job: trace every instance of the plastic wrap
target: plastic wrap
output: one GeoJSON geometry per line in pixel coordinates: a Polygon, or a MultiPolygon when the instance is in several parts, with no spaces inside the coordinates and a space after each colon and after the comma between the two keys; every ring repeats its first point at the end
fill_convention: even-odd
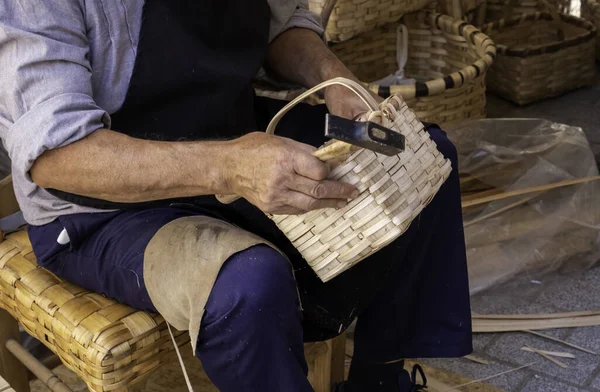
{"type": "Polygon", "coordinates": [[[592,177],[598,176],[598,168],[583,129],[539,119],[491,119],[474,121],[454,127],[448,133],[458,149],[463,201],[463,212],[471,288],[473,294],[526,272],[533,279],[538,279],[550,272],[562,273],[590,268],[600,259],[600,182],[592,177]],[[581,178],[583,183],[539,191],[529,188],[581,178]],[[507,192],[519,190],[518,195],[508,196],[507,192]],[[497,199],[484,202],[484,197],[497,199]]]}

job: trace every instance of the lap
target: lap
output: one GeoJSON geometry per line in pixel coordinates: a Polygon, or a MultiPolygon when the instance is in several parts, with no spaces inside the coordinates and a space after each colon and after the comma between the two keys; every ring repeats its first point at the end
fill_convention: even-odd
{"type": "MultiPolygon", "coordinates": [[[[166,207],[140,211],[123,211],[98,214],[88,214],[65,216],[50,224],[29,230],[33,245],[41,265],[53,271],[58,275],[87,289],[98,292],[134,307],[145,310],[154,310],[145,288],[143,276],[143,256],[149,241],[160,228],[175,219],[204,213],[187,209],[166,207]],[[71,242],[65,246],[55,242],[63,228],[67,229],[71,242]]],[[[414,227],[389,246],[328,283],[322,283],[291,244],[261,212],[251,206],[244,206],[236,211],[236,218],[250,212],[252,216],[239,226],[257,234],[266,233],[263,237],[274,243],[288,256],[292,263],[304,309],[304,324],[307,337],[311,340],[321,340],[332,336],[345,327],[372,302],[382,281],[390,274],[390,267],[402,261],[416,234],[414,227]],[[252,224],[260,227],[252,230],[252,224]]],[[[277,130],[277,134],[318,146],[325,141],[323,134],[325,106],[300,105],[284,117],[277,130]]],[[[452,144],[438,127],[429,127],[428,131],[442,153],[453,160],[453,165],[456,170],[456,153],[452,144]]],[[[283,102],[267,101],[256,104],[264,111],[262,118],[267,119],[283,106],[283,102]]],[[[393,284],[402,285],[402,280],[393,284]]]]}

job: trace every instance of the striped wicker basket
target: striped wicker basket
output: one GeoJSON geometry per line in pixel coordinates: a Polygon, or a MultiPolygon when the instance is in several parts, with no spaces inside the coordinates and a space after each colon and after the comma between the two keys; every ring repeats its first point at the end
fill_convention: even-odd
{"type": "MultiPolygon", "coordinates": [[[[495,45],[488,37],[473,26],[448,16],[423,11],[405,16],[402,21],[408,28],[408,57],[404,70],[406,76],[418,80],[413,84],[385,87],[374,84],[369,85],[370,89],[384,97],[394,94],[401,95],[420,120],[446,125],[461,122],[467,119],[485,118],[485,75],[495,56],[495,45]]],[[[397,57],[397,24],[388,25],[332,47],[333,52],[363,81],[368,82],[377,80],[398,70],[397,57]]]]}
{"type": "Polygon", "coordinates": [[[563,14],[544,12],[538,12],[507,20],[501,20],[487,25],[481,28],[497,42],[498,53],[495,65],[489,72],[488,81],[490,90],[509,100],[521,105],[545,98],[555,96],[567,91],[592,83],[595,74],[594,47],[595,28],[592,24],[576,17],[563,14]]]}
{"type": "MultiPolygon", "coordinates": [[[[419,120],[399,96],[392,96],[380,105],[374,99],[359,83],[340,78],[320,85],[304,93],[288,104],[273,120],[267,129],[267,133],[273,133],[278,122],[287,111],[313,93],[331,84],[340,84],[349,88],[362,98],[368,111],[364,118],[381,124],[404,135],[406,146],[403,152],[394,156],[385,156],[366,149],[359,149],[342,157],[335,157],[336,163],[328,178],[354,184],[361,194],[344,208],[316,210],[302,215],[276,215],[271,218],[294,245],[324,283],[333,278],[396,239],[406,231],[413,220],[432,199],[451,172],[451,162],[442,156],[419,120]]],[[[331,148],[332,144],[320,149],[331,148]]]]}
{"type": "MultiPolygon", "coordinates": [[[[533,13],[546,10],[545,6],[538,0],[486,0],[487,2],[485,19],[487,23],[503,19],[508,19],[528,13],[533,13]]],[[[549,5],[560,12],[568,14],[570,9],[571,1],[569,0],[547,0],[549,5]]]]}
{"type": "MultiPolygon", "coordinates": [[[[594,24],[597,29],[600,28],[600,2],[597,0],[583,0],[581,9],[582,17],[594,24]]],[[[596,58],[600,61],[600,34],[597,32],[596,39],[596,58]]]]}
{"type": "Polygon", "coordinates": [[[361,33],[372,30],[373,28],[393,22],[398,21],[404,13],[412,12],[423,9],[434,0],[309,0],[309,6],[310,10],[320,15],[326,28],[327,40],[335,42],[341,42],[349,39],[361,33]]]}

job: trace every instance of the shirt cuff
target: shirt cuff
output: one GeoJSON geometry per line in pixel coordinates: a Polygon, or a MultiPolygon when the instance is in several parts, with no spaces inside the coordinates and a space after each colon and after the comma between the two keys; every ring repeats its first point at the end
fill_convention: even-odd
{"type": "Polygon", "coordinates": [[[7,150],[12,161],[12,171],[23,175],[28,178],[28,173],[36,159],[46,151],[68,145],[81,139],[98,129],[110,127],[110,116],[96,104],[89,95],[78,93],[70,93],[56,96],[35,106],[13,124],[8,130],[5,141],[7,150]]]}
{"type": "Polygon", "coordinates": [[[320,17],[313,12],[307,9],[300,7],[298,7],[293,15],[286,25],[285,24],[281,32],[283,32],[292,28],[303,28],[314,31],[316,33],[324,40],[325,34],[324,29],[321,22],[320,17]]]}

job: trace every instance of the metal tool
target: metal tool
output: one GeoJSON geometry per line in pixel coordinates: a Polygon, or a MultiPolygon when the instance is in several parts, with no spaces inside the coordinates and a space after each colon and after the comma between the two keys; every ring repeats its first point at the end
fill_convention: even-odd
{"type": "MultiPolygon", "coordinates": [[[[322,161],[326,162],[355,151],[362,147],[388,156],[396,155],[404,151],[405,145],[405,139],[403,135],[374,122],[368,121],[356,121],[347,119],[326,113],[325,130],[325,136],[336,139],[336,141],[314,152],[313,155],[322,161]]],[[[224,204],[228,204],[238,199],[238,195],[217,195],[217,199],[224,204]]]]}

